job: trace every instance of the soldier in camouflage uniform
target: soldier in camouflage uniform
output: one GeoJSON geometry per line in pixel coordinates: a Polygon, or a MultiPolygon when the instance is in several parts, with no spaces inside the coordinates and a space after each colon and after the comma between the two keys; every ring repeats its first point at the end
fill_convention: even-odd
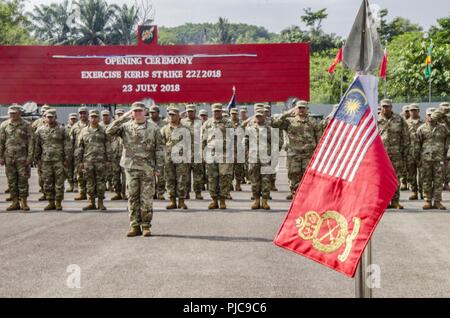
{"type": "Polygon", "coordinates": [[[191,187],[191,170],[192,172],[193,183],[193,187],[195,194],[195,199],[199,200],[203,200],[203,197],[201,193],[204,183],[204,165],[201,161],[201,155],[197,158],[194,157],[195,154],[201,154],[201,149],[201,145],[199,145],[200,133],[201,133],[202,121],[196,117],[196,108],[194,104],[190,104],[186,106],[187,117],[181,120],[181,124],[189,128],[191,136],[191,159],[190,164],[188,167],[188,178],[187,185],[186,189],[188,193],[191,187]]]}
{"type": "MultiPolygon", "coordinates": [[[[242,191],[241,184],[245,184],[245,157],[243,162],[238,162],[238,137],[236,134],[234,142],[234,169],[233,173],[235,181],[235,191],[242,191]]],[[[236,132],[238,132],[237,128],[243,131],[238,116],[238,110],[234,107],[230,112],[231,117],[230,120],[231,123],[236,132]]]]}
{"type": "MultiPolygon", "coordinates": [[[[112,159],[112,181],[115,193],[115,195],[111,199],[112,201],[121,200],[127,200],[126,189],[126,181],[125,170],[120,166],[120,162],[123,150],[122,139],[117,136],[110,136],[111,146],[111,150],[113,154],[112,159]]],[[[115,119],[122,117],[126,112],[122,109],[116,109],[115,114],[115,119]]]]}
{"type": "Polygon", "coordinates": [[[107,134],[111,136],[118,136],[122,139],[124,150],[121,160],[121,166],[125,169],[126,175],[128,198],[128,208],[130,219],[130,228],[127,234],[128,238],[140,235],[149,236],[151,235],[150,227],[153,214],[153,196],[155,192],[155,176],[159,175],[164,166],[164,154],[162,138],[159,127],[148,119],[147,121],[144,114],[145,106],[142,102],[132,103],[131,110],[113,122],[107,130],[107,134]],[[130,115],[134,117],[130,121],[130,115]]]}
{"type": "MultiPolygon", "coordinates": [[[[265,117],[265,121],[271,128],[272,124],[272,118],[271,107],[268,103],[264,105],[265,117]]],[[[274,192],[278,191],[277,187],[276,186],[276,171],[270,176],[271,180],[271,191],[275,191],[274,192]]],[[[279,150],[280,152],[284,143],[284,132],[283,130],[279,130],[278,142],[279,144],[279,150]]]]}
{"type": "Polygon", "coordinates": [[[72,154],[70,136],[68,130],[57,122],[56,115],[56,110],[48,109],[45,114],[46,118],[46,125],[40,127],[36,130],[35,137],[35,161],[41,166],[42,176],[44,184],[44,194],[49,203],[43,210],[62,210],[62,201],[64,197],[65,167],[67,167],[71,159],[72,154]]]}
{"type": "Polygon", "coordinates": [[[73,199],[76,200],[87,200],[86,189],[86,181],[83,170],[79,168],[81,163],[77,161],[79,157],[78,154],[79,148],[78,150],[77,141],[82,129],[88,126],[89,122],[89,111],[87,107],[80,107],[78,110],[79,117],[79,121],[75,124],[73,126],[70,132],[70,135],[72,143],[72,147],[74,154],[74,161],[75,173],[77,177],[79,195],[73,199]]]}
{"type": "Polygon", "coordinates": [[[162,140],[165,146],[165,167],[166,189],[170,198],[170,203],[165,207],[168,209],[176,209],[177,207],[181,209],[187,209],[185,202],[185,197],[188,191],[188,181],[189,165],[192,158],[188,157],[189,148],[191,147],[190,138],[191,132],[189,128],[181,124],[180,120],[179,109],[177,108],[173,107],[168,109],[169,123],[162,128],[161,129],[162,140]],[[178,198],[178,207],[177,205],[176,198],[178,198]],[[177,155],[177,158],[173,157],[177,155]]]}
{"type": "MultiPolygon", "coordinates": [[[[247,106],[242,106],[239,111],[239,119],[241,123],[245,122],[249,117],[248,116],[247,106]]],[[[246,181],[249,181],[248,170],[248,162],[247,164],[248,158],[248,153],[244,154],[246,155],[244,166],[244,175],[245,183],[250,183],[246,181]]]]}
{"type": "MultiPolygon", "coordinates": [[[[207,177],[206,166],[205,162],[202,162],[203,172],[203,183],[202,190],[205,190],[208,182],[207,177]]],[[[205,109],[201,109],[199,112],[199,116],[201,120],[201,124],[203,125],[208,119],[208,113],[205,109]]]]}
{"type": "MultiPolygon", "coordinates": [[[[405,160],[403,164],[403,167],[400,173],[400,183],[401,181],[400,190],[404,191],[408,189],[408,168],[409,164],[408,159],[410,159],[408,154],[405,158],[405,160]]],[[[410,105],[405,105],[402,107],[402,111],[400,114],[401,118],[402,116],[406,122],[410,117],[410,105]]]]}
{"type": "Polygon", "coordinates": [[[227,129],[232,129],[231,122],[223,117],[222,104],[217,103],[212,105],[213,117],[207,120],[202,127],[202,142],[203,154],[206,150],[205,162],[206,160],[208,175],[208,188],[212,200],[207,209],[226,209],[226,205],[225,201],[230,192],[232,185],[233,163],[230,163],[226,158],[227,151],[234,151],[227,148],[227,129]],[[223,153],[216,153],[217,149],[223,153]],[[221,136],[218,136],[220,132],[221,136]]]}
{"type": "Polygon", "coordinates": [[[444,115],[441,111],[436,111],[427,116],[426,123],[420,126],[417,131],[417,160],[420,160],[421,168],[420,166],[423,183],[423,189],[425,200],[424,210],[435,208],[445,210],[445,206],[442,205],[443,175],[443,163],[448,154],[448,140],[449,134],[447,129],[444,125],[439,123],[444,115]],[[434,204],[431,203],[434,199],[434,204]]]}
{"type": "MultiPolygon", "coordinates": [[[[392,108],[392,101],[389,99],[383,99],[380,104],[382,108],[381,113],[378,119],[378,125],[381,137],[392,164],[397,174],[398,179],[410,150],[410,138],[408,126],[404,118],[397,114],[393,113],[392,108]]],[[[400,187],[399,187],[393,197],[389,206],[389,208],[399,209],[403,209],[403,205],[400,205],[400,187]]]]}
{"type": "Polygon", "coordinates": [[[21,117],[22,106],[15,104],[8,108],[9,119],[3,122],[0,126],[0,165],[6,165],[5,170],[11,197],[12,204],[7,209],[7,211],[19,210],[30,211],[27,201],[29,193],[28,179],[30,178],[30,166],[33,160],[34,152],[34,137],[33,130],[30,124],[21,117]]]}
{"type": "MultiPolygon", "coordinates": [[[[75,172],[73,152],[74,151],[73,147],[73,143],[71,142],[69,161],[65,171],[66,171],[66,175],[69,186],[66,190],[66,192],[70,193],[75,191],[75,185],[77,184],[77,180],[75,172]]],[[[78,119],[78,117],[76,113],[70,113],[69,116],[67,124],[65,128],[66,129],[66,133],[70,136],[70,132],[72,128],[76,123],[78,119]]]]}
{"type": "MultiPolygon", "coordinates": [[[[105,130],[110,125],[111,121],[111,115],[109,111],[107,110],[102,110],[101,112],[101,116],[102,120],[100,124],[105,130]]],[[[106,171],[106,187],[107,191],[113,192],[114,191],[113,184],[113,169],[108,169],[108,171],[106,171]]]]}
{"type": "MultiPolygon", "coordinates": [[[[38,119],[34,121],[31,125],[33,129],[34,134],[35,133],[37,129],[45,125],[46,123],[46,119],[45,115],[46,111],[50,109],[50,106],[46,105],[41,106],[40,113],[41,111],[41,118],[38,119]]],[[[43,189],[43,181],[41,176],[42,174],[42,170],[40,165],[36,165],[37,167],[38,180],[39,188],[39,192],[43,192],[42,196],[38,198],[38,201],[44,201],[46,200],[45,195],[43,189]]]]}
{"type": "Polygon", "coordinates": [[[246,143],[249,147],[249,175],[252,186],[252,196],[254,201],[250,209],[257,209],[262,208],[267,210],[271,209],[268,203],[270,197],[272,173],[273,171],[270,162],[264,162],[260,157],[260,148],[265,143],[270,156],[271,142],[271,128],[270,124],[266,122],[266,115],[264,110],[258,109],[256,112],[251,124],[247,125],[245,133],[246,143]]]}
{"type": "Polygon", "coordinates": [[[110,169],[113,155],[111,149],[110,140],[106,133],[105,128],[99,124],[100,118],[99,110],[90,110],[89,115],[90,121],[88,126],[82,129],[78,138],[77,145],[78,150],[77,155],[77,160],[80,164],[80,169],[84,170],[86,181],[86,188],[90,203],[82,210],[106,210],[104,204],[106,185],[106,171],[110,169]],[[98,200],[98,205],[96,205],[96,197],[98,200]]]}
{"type": "Polygon", "coordinates": [[[417,146],[417,142],[416,133],[418,128],[424,123],[419,114],[420,109],[418,104],[413,104],[409,105],[410,117],[407,121],[409,131],[410,139],[411,144],[407,162],[408,162],[408,183],[410,186],[412,194],[409,198],[411,200],[418,200],[418,193],[420,192],[422,199],[422,178],[420,177],[420,173],[418,173],[419,167],[419,163],[416,159],[417,146]]]}
{"type": "Polygon", "coordinates": [[[295,193],[320,138],[321,134],[321,130],[319,125],[316,120],[308,116],[308,111],[307,102],[299,100],[295,104],[295,108],[283,113],[280,117],[273,119],[272,126],[287,131],[288,143],[286,148],[287,156],[287,167],[291,193],[287,196],[286,200],[292,200],[295,193]]]}
{"type": "MultiPolygon", "coordinates": [[[[166,184],[164,172],[164,169],[162,169],[159,176],[157,177],[156,178],[156,190],[155,197],[159,200],[165,200],[164,195],[166,184]]],[[[154,105],[149,108],[150,119],[153,123],[157,125],[160,129],[164,127],[167,123],[167,121],[161,118],[160,115],[160,110],[159,106],[155,105],[154,105]]],[[[177,106],[172,106],[175,107],[177,106]]]]}

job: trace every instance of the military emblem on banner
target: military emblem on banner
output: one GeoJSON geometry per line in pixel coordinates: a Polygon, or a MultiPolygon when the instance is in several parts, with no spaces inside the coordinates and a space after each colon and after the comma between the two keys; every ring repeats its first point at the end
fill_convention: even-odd
{"type": "Polygon", "coordinates": [[[155,38],[156,26],[141,26],[140,29],[139,35],[141,42],[145,43],[146,44],[151,44],[155,38]]]}

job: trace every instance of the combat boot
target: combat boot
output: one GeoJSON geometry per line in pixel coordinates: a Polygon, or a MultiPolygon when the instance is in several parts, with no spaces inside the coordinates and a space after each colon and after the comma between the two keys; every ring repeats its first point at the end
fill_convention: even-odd
{"type": "Polygon", "coordinates": [[[107,209],[104,205],[104,199],[100,199],[99,197],[98,202],[98,209],[102,211],[106,211],[107,209]]]}
{"type": "Polygon", "coordinates": [[[235,191],[240,192],[242,191],[240,181],[236,181],[235,191]]]}
{"type": "Polygon", "coordinates": [[[10,206],[6,208],[6,211],[13,211],[20,210],[21,207],[20,207],[18,198],[14,198],[16,197],[12,198],[12,202],[10,206]]]}
{"type": "Polygon", "coordinates": [[[429,210],[433,208],[432,203],[431,201],[426,200],[425,203],[422,208],[424,209],[422,210],[429,210]]]}
{"type": "Polygon", "coordinates": [[[272,180],[271,183],[271,191],[277,192],[278,190],[275,184],[275,180],[272,180]]]}
{"type": "Polygon", "coordinates": [[[80,193],[79,196],[78,196],[73,199],[77,201],[86,200],[87,198],[87,197],[85,193],[80,193]]]}
{"type": "Polygon", "coordinates": [[[122,197],[120,193],[116,193],[116,195],[111,198],[111,201],[122,200],[122,197]]]}
{"type": "Polygon", "coordinates": [[[127,237],[134,237],[142,235],[141,228],[138,226],[134,226],[136,227],[130,227],[128,233],[127,232],[127,237]]]}
{"type": "Polygon", "coordinates": [[[179,198],[178,201],[178,208],[183,209],[187,209],[187,207],[185,203],[183,198],[179,198]]]}
{"type": "Polygon", "coordinates": [[[27,202],[27,198],[20,198],[20,206],[22,211],[29,211],[30,209],[27,202]]]}
{"type": "Polygon", "coordinates": [[[55,207],[57,211],[61,211],[63,209],[62,206],[62,200],[59,200],[59,199],[55,201],[55,207]]]}
{"type": "Polygon", "coordinates": [[[291,194],[289,194],[286,198],[286,200],[292,200],[293,199],[293,195],[291,194]]]}
{"type": "Polygon", "coordinates": [[[66,193],[72,193],[74,191],[74,187],[73,183],[69,182],[69,186],[66,190],[66,193]]]}
{"type": "Polygon", "coordinates": [[[220,209],[226,209],[227,207],[226,208],[225,198],[221,197],[220,199],[219,206],[220,209]]]}
{"type": "Polygon", "coordinates": [[[391,208],[396,209],[402,209],[405,208],[401,205],[400,205],[399,201],[392,201],[391,208]]]}
{"type": "Polygon", "coordinates": [[[170,202],[166,207],[166,209],[177,209],[177,205],[176,198],[174,197],[170,197],[170,202]]]}
{"type": "Polygon", "coordinates": [[[37,201],[46,201],[47,200],[45,194],[43,195],[37,199],[39,200],[37,201]]]}
{"type": "Polygon", "coordinates": [[[268,199],[266,198],[262,198],[261,207],[262,209],[266,210],[270,210],[270,207],[268,203],[268,199]]]}
{"type": "Polygon", "coordinates": [[[217,198],[212,198],[212,200],[208,206],[208,209],[218,209],[219,207],[217,198]]]}
{"type": "Polygon", "coordinates": [[[255,198],[253,204],[251,205],[251,209],[255,210],[256,209],[260,209],[260,200],[259,198],[255,198]]]}
{"type": "Polygon", "coordinates": [[[149,226],[143,226],[142,229],[142,235],[145,237],[150,237],[151,235],[151,231],[149,226]]]}
{"type": "Polygon", "coordinates": [[[202,196],[201,192],[196,192],[195,195],[195,199],[198,200],[203,200],[203,196],[202,196]]]}
{"type": "Polygon", "coordinates": [[[416,192],[412,192],[411,197],[410,195],[409,200],[418,200],[418,193],[416,192]]]}
{"type": "Polygon", "coordinates": [[[435,199],[434,206],[436,209],[445,210],[446,210],[446,207],[443,205],[442,205],[441,201],[436,201],[435,199]]]}
{"type": "Polygon", "coordinates": [[[47,201],[49,202],[47,206],[45,207],[44,208],[45,211],[56,210],[55,202],[56,201],[52,200],[47,201]]]}
{"type": "Polygon", "coordinates": [[[90,198],[89,201],[90,199],[90,204],[82,208],[84,209],[81,210],[85,211],[90,210],[96,210],[97,208],[95,202],[95,198],[90,198]]]}

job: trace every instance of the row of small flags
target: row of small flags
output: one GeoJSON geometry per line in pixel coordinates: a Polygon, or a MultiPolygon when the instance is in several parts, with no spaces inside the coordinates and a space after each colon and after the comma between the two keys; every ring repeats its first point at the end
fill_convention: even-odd
{"type": "MultiPolygon", "coordinates": [[[[426,79],[430,78],[432,73],[432,68],[431,70],[432,62],[432,51],[433,45],[431,44],[428,50],[427,57],[426,57],[424,74],[426,79]]],[[[385,80],[386,80],[387,71],[388,55],[387,48],[385,48],[384,51],[383,58],[381,62],[379,76],[385,80]]],[[[343,48],[341,47],[338,52],[332,64],[328,69],[328,73],[332,74],[334,73],[337,66],[343,59],[343,48]]]]}

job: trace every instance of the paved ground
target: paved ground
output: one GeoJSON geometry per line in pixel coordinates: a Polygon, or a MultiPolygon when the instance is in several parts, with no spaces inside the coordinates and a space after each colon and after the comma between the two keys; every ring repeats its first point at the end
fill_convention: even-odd
{"type": "MultiPolygon", "coordinates": [[[[272,241],[284,218],[289,205],[285,198],[287,189],[285,169],[281,168],[277,182],[281,192],[273,193],[272,211],[250,211],[249,186],[244,186],[244,192],[232,194],[234,198],[226,211],[207,211],[207,201],[188,200],[189,211],[167,212],[164,208],[167,202],[156,201],[153,226],[153,238],[126,238],[128,219],[124,202],[115,203],[107,201],[108,212],[81,212],[82,203],[74,203],[73,194],[67,195],[64,212],[42,212],[45,202],[37,202],[36,177],[32,177],[31,200],[32,213],[4,212],[6,206],[4,193],[0,197],[0,297],[354,297],[354,281],[302,257],[274,246],[272,241]],[[81,270],[81,288],[68,288],[66,283],[71,274],[66,271],[70,264],[76,264],[81,270]]],[[[450,297],[450,214],[439,211],[421,212],[419,208],[422,202],[403,202],[406,209],[400,212],[388,212],[383,218],[373,238],[373,260],[381,268],[381,288],[374,290],[374,297],[450,297]]],[[[450,193],[446,191],[444,203],[450,206],[450,193]]],[[[5,188],[4,175],[0,175],[1,189],[5,188]]],[[[405,198],[410,194],[403,192],[401,196],[405,198]]]]}

